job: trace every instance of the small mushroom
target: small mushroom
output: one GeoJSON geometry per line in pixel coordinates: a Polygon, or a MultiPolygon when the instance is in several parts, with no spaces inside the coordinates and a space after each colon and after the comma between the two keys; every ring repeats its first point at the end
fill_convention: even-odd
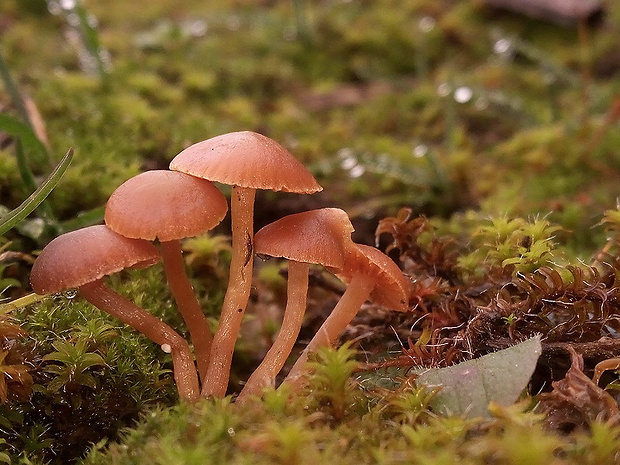
{"type": "Polygon", "coordinates": [[[354,229],[344,211],[334,208],[324,208],[286,216],[264,227],[256,233],[254,247],[256,254],[277,257],[283,257],[289,260],[287,290],[287,302],[281,327],[272,346],[267,353],[259,367],[252,374],[237,399],[237,403],[244,403],[250,396],[258,394],[267,386],[273,385],[276,376],[282,368],[294,345],[300,331],[306,306],[309,264],[316,264],[338,269],[344,267],[345,249],[352,244],[350,236],[354,229]]]}
{"type": "Polygon", "coordinates": [[[232,254],[228,286],[224,300],[220,321],[213,340],[209,367],[202,391],[203,396],[223,397],[227,389],[234,348],[250,293],[253,265],[253,214],[256,189],[261,189],[310,194],[322,190],[310,172],[283,147],[272,139],[252,131],[244,131],[225,134],[194,144],[181,152],[171,161],[170,168],[190,175],[233,186],[231,196],[232,254]]]}
{"type": "Polygon", "coordinates": [[[290,371],[285,381],[295,384],[299,379],[307,362],[308,354],[324,346],[331,346],[345,329],[355,316],[365,301],[369,299],[377,304],[396,311],[407,312],[410,283],[399,268],[391,259],[376,248],[356,243],[346,256],[344,268],[334,271],[339,278],[348,283],[347,289],[328,317],[304,350],[290,371]]]}
{"type": "Polygon", "coordinates": [[[166,350],[171,352],[173,363],[175,381],[181,398],[192,402],[198,399],[199,393],[198,379],[191,352],[186,341],[170,327],[157,318],[106,286],[103,281],[103,277],[133,266],[149,266],[159,261],[160,257],[155,247],[147,241],[126,238],[110,230],[106,226],[97,225],[66,233],[52,240],[42,251],[35,261],[30,278],[33,290],[38,294],[50,294],[77,287],[79,292],[87,301],[140,332],[166,350]]]}
{"type": "Polygon", "coordinates": [[[194,347],[199,375],[203,381],[207,370],[211,347],[212,337],[207,320],[196,297],[191,283],[186,273],[183,260],[180,239],[201,234],[215,227],[225,216],[228,208],[226,199],[211,182],[178,172],[162,170],[152,170],[140,174],[130,179],[117,188],[106,203],[105,220],[109,228],[125,237],[152,241],[159,240],[166,277],[180,312],[188,328],[194,347]]]}

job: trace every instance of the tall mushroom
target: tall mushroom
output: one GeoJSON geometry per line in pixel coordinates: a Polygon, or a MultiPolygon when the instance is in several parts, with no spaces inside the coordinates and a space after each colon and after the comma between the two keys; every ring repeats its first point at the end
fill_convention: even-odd
{"type": "Polygon", "coordinates": [[[152,170],[140,174],[130,179],[117,188],[106,203],[105,220],[109,228],[125,237],[153,241],[158,239],[166,276],[179,310],[188,328],[194,348],[199,373],[203,382],[207,370],[212,341],[212,337],[207,320],[196,297],[191,283],[185,271],[181,248],[180,239],[201,234],[215,227],[225,216],[228,208],[226,199],[211,182],[178,172],[162,170],[152,170]]]}
{"type": "Polygon", "coordinates": [[[35,261],[30,278],[33,290],[38,294],[51,294],[71,288],[78,288],[79,292],[87,301],[145,335],[172,355],[175,381],[181,398],[190,401],[196,401],[199,395],[198,379],[188,344],[180,335],[162,321],[115,292],[104,284],[103,278],[130,266],[149,266],[157,262],[160,257],[155,247],[146,241],[126,238],[110,230],[101,224],[66,233],[52,240],[42,251],[35,261]]]}
{"type": "Polygon", "coordinates": [[[257,255],[266,255],[274,257],[283,257],[289,260],[287,290],[287,302],[281,327],[275,340],[259,367],[253,372],[237,399],[237,403],[243,403],[252,395],[259,394],[263,388],[273,384],[276,376],[282,368],[294,345],[302,324],[306,306],[309,264],[315,264],[339,269],[343,267],[347,248],[353,245],[350,236],[354,229],[344,211],[334,208],[326,208],[288,215],[262,228],[255,235],[254,250],[257,255]]]}
{"type": "Polygon", "coordinates": [[[324,346],[331,346],[352,320],[365,301],[369,299],[378,304],[387,308],[402,312],[408,309],[409,290],[410,284],[399,268],[391,259],[376,248],[360,244],[356,244],[347,255],[343,269],[334,271],[340,279],[348,283],[347,289],[328,317],[299,357],[287,376],[286,381],[294,383],[300,378],[308,358],[308,354],[324,346]]]}
{"type": "Polygon", "coordinates": [[[221,397],[226,394],[235,344],[249,297],[253,266],[253,214],[256,189],[261,189],[310,194],[322,189],[308,170],[283,147],[273,140],[255,132],[243,131],[225,134],[194,144],[181,152],[171,161],[170,168],[198,177],[232,186],[231,201],[232,253],[228,286],[224,300],[220,321],[213,340],[210,361],[205,383],[201,395],[221,397]]]}

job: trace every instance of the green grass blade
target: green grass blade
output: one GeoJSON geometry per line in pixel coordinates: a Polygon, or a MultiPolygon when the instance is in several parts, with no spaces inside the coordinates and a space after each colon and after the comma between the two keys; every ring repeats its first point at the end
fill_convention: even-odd
{"type": "Polygon", "coordinates": [[[5,113],[0,113],[0,130],[20,139],[24,147],[30,149],[34,155],[35,162],[40,163],[44,163],[49,161],[49,157],[47,149],[37,136],[31,127],[27,124],[22,122],[17,118],[5,113]]]}
{"type": "Polygon", "coordinates": [[[25,122],[30,126],[32,126],[30,119],[23,100],[18,90],[16,85],[11,76],[8,67],[5,62],[2,53],[0,53],[0,77],[4,83],[6,91],[8,92],[15,107],[25,122]]]}
{"type": "Polygon", "coordinates": [[[6,303],[0,304],[0,315],[4,315],[16,310],[20,309],[24,307],[40,301],[49,297],[45,295],[40,295],[35,293],[31,293],[27,295],[6,303]]]}
{"type": "MultiPolygon", "coordinates": [[[[29,166],[28,161],[24,152],[22,142],[20,138],[16,139],[15,151],[19,173],[23,181],[25,186],[28,191],[36,191],[37,187],[34,175],[29,166]]],[[[44,220],[49,224],[56,227],[57,221],[51,207],[45,203],[41,204],[44,220]]]]}
{"type": "Polygon", "coordinates": [[[77,216],[69,220],[65,221],[60,224],[61,231],[69,231],[101,223],[104,220],[105,206],[100,206],[87,211],[80,212],[77,216]]]}
{"type": "Polygon", "coordinates": [[[20,138],[16,139],[15,151],[18,169],[23,182],[25,186],[28,190],[33,191],[37,188],[35,179],[34,175],[29,166],[24,152],[22,143],[20,138]]]}
{"type": "Polygon", "coordinates": [[[35,209],[50,193],[59,181],[66,171],[71,162],[73,155],[73,150],[71,147],[49,176],[22,204],[0,220],[0,236],[4,234],[11,229],[35,209]]]}
{"type": "Polygon", "coordinates": [[[99,78],[103,80],[107,77],[107,72],[105,63],[101,54],[101,47],[97,30],[92,27],[89,21],[87,12],[85,8],[81,3],[77,3],[74,10],[79,19],[80,26],[79,30],[85,47],[93,60],[95,61],[99,78]]]}

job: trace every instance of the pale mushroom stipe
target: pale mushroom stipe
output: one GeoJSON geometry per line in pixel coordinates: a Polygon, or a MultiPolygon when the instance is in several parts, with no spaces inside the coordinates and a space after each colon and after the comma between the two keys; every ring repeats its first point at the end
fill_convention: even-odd
{"type": "Polygon", "coordinates": [[[356,245],[348,251],[344,267],[333,271],[342,280],[348,283],[347,289],[328,317],[304,350],[289,372],[285,381],[294,384],[298,383],[304,371],[309,354],[321,347],[332,345],[353,319],[365,301],[369,299],[382,306],[401,312],[407,311],[408,306],[410,283],[399,268],[391,259],[376,248],[360,244],[356,245]]]}

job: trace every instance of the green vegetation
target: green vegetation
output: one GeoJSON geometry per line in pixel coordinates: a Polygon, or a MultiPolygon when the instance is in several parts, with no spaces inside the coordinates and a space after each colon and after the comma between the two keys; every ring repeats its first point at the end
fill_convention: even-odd
{"type": "MultiPolygon", "coordinates": [[[[179,406],[171,375],[171,356],[69,292],[15,308],[0,306],[0,463],[320,463],[611,464],[620,460],[618,370],[607,370],[597,386],[591,379],[596,363],[618,356],[620,265],[620,157],[620,54],[620,6],[608,1],[603,23],[564,27],[486,8],[479,2],[436,0],[250,2],[246,0],[127,2],[3,0],[0,17],[0,305],[29,294],[29,269],[37,252],[57,234],[101,221],[106,199],[117,186],[140,171],[164,168],[188,144],[230,131],[254,130],[281,142],[315,174],[325,191],[313,197],[261,192],[256,201],[257,228],[289,213],[327,205],[346,209],[356,227],[355,241],[370,244],[377,240],[415,281],[410,313],[396,315],[368,305],[350,327],[339,350],[318,353],[307,385],[295,392],[286,388],[267,392],[262,400],[238,407],[230,398],[179,406]],[[438,416],[430,406],[436,393],[415,386],[411,367],[443,367],[507,347],[541,333],[543,354],[522,401],[511,407],[490,406],[491,419],[438,416]]],[[[282,266],[257,260],[255,287],[233,365],[229,393],[237,393],[273,341],[286,298],[282,266]]],[[[184,241],[186,263],[201,304],[215,327],[226,285],[229,245],[226,223],[210,234],[184,241]]],[[[112,287],[188,336],[165,283],[162,267],[131,270],[109,278],[112,287]]],[[[299,341],[309,341],[343,288],[325,272],[312,271],[307,319],[299,341]]]]}
{"type": "Polygon", "coordinates": [[[136,429],[126,430],[122,445],[114,445],[104,453],[104,444],[99,444],[84,463],[91,464],[162,464],[172,461],[176,463],[213,463],[302,464],[339,462],[344,464],[405,463],[455,463],[550,464],[613,463],[620,449],[619,428],[608,423],[594,422],[591,434],[579,433],[568,443],[560,435],[544,429],[542,416],[532,412],[530,403],[523,401],[509,408],[492,406],[493,418],[486,420],[435,416],[428,411],[428,404],[433,395],[424,389],[405,385],[394,391],[361,389],[360,385],[350,380],[336,386],[326,385],[325,381],[336,376],[345,378],[351,362],[349,347],[318,352],[321,362],[314,365],[316,371],[307,388],[294,394],[288,390],[269,391],[262,402],[251,403],[240,408],[226,400],[203,402],[194,406],[183,405],[168,409],[151,411],[136,429]],[[345,411],[341,410],[340,402],[345,399],[353,402],[345,411]]]}

